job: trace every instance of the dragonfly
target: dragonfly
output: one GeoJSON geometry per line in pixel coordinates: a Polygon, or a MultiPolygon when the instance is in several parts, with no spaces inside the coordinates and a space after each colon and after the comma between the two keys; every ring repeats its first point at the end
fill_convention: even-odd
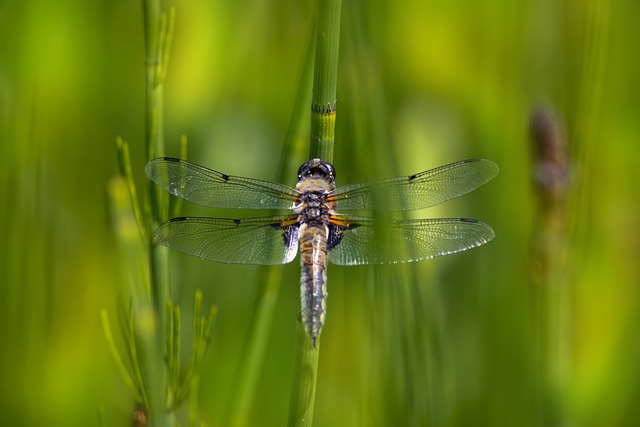
{"type": "Polygon", "coordinates": [[[287,212],[279,215],[242,219],[199,217],[178,217],[161,224],[155,232],[155,241],[170,248],[213,262],[235,264],[277,265],[292,262],[300,252],[301,277],[300,281],[301,319],[311,344],[315,348],[326,318],[326,263],[347,266],[411,262],[459,252],[482,245],[493,239],[495,233],[490,226],[480,221],[468,218],[377,219],[365,212],[378,211],[406,211],[431,207],[473,191],[496,176],[499,169],[495,163],[485,159],[467,159],[416,174],[336,187],[334,166],[317,158],[310,160],[299,168],[297,186],[293,188],[279,183],[225,174],[179,158],[161,157],[151,160],[144,169],[149,178],[171,194],[191,202],[213,208],[274,210],[287,212]]]}

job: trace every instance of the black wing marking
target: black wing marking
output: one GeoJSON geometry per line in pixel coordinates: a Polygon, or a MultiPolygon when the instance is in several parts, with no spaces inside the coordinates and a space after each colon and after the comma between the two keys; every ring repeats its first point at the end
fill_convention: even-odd
{"type": "Polygon", "coordinates": [[[145,167],[145,171],[149,178],[172,194],[189,201],[210,207],[222,208],[255,209],[291,209],[294,203],[299,197],[298,192],[290,187],[276,183],[254,179],[227,175],[178,158],[168,157],[152,159],[145,167]]]}
{"type": "Polygon", "coordinates": [[[462,251],[484,244],[493,239],[494,233],[490,226],[474,219],[458,218],[448,218],[388,221],[376,221],[370,218],[348,216],[349,226],[332,225],[334,232],[340,235],[334,238],[334,246],[328,256],[330,262],[340,265],[384,264],[417,261],[462,251]]]}
{"type": "Polygon", "coordinates": [[[359,211],[375,209],[392,211],[421,209],[439,204],[472,191],[490,180],[497,175],[499,168],[495,163],[482,159],[468,159],[412,175],[339,187],[329,199],[336,202],[335,210],[339,212],[346,211],[359,211]]]}
{"type": "Polygon", "coordinates": [[[196,217],[183,217],[171,219],[158,227],[155,234],[156,242],[185,253],[207,260],[220,263],[274,265],[288,263],[292,261],[296,256],[298,248],[298,230],[297,217],[292,215],[244,219],[240,220],[196,217]]]}

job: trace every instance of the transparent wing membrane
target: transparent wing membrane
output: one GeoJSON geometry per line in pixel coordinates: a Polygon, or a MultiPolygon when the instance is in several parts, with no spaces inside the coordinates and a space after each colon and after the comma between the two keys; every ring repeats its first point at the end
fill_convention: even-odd
{"type": "MultiPolygon", "coordinates": [[[[379,210],[395,211],[421,209],[439,204],[472,191],[492,179],[498,172],[498,166],[491,161],[480,159],[468,159],[412,175],[344,186],[327,196],[326,201],[330,207],[335,201],[335,213],[332,209],[310,220],[325,223],[329,218],[329,262],[342,265],[380,264],[417,261],[466,250],[490,241],[495,235],[491,227],[479,221],[462,218],[449,218],[396,221],[378,221],[368,217],[345,215],[344,212],[379,210]]],[[[161,225],[156,231],[156,241],[173,249],[214,262],[269,265],[288,263],[294,259],[298,250],[299,221],[305,221],[305,215],[290,215],[238,220],[213,218],[175,218],[161,225]]],[[[272,209],[289,210],[302,199],[299,192],[282,184],[228,175],[177,158],[166,157],[154,159],[146,165],[145,171],[152,180],[172,194],[201,205],[220,208],[272,209]]],[[[311,188],[312,196],[305,200],[323,197],[321,189],[311,188]]]]}
{"type": "Polygon", "coordinates": [[[385,210],[395,211],[402,210],[415,210],[437,205],[470,192],[487,182],[497,175],[499,169],[495,163],[482,159],[468,159],[412,175],[371,182],[348,185],[338,188],[330,199],[336,202],[336,212],[346,211],[385,210]]]}
{"type": "Polygon", "coordinates": [[[164,223],[156,230],[155,239],[159,243],[187,254],[211,261],[223,263],[273,265],[282,264],[290,262],[296,257],[298,245],[298,224],[294,223],[296,216],[276,216],[238,220],[228,219],[189,217],[175,218],[164,223]]]}
{"type": "Polygon", "coordinates": [[[154,159],[145,166],[145,173],[157,184],[172,194],[192,202],[209,207],[222,208],[255,209],[291,209],[293,203],[299,196],[296,190],[281,184],[254,179],[227,175],[178,158],[164,157],[154,159]]]}
{"type": "Polygon", "coordinates": [[[329,259],[333,264],[344,265],[382,264],[417,261],[462,251],[481,245],[491,240],[495,236],[492,228],[486,224],[476,220],[461,218],[447,218],[392,221],[378,221],[368,218],[349,216],[349,228],[343,231],[340,241],[329,254],[329,259]]]}

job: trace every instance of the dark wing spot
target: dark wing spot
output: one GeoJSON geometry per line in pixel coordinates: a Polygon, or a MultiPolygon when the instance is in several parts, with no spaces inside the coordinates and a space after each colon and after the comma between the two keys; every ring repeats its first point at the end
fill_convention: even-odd
{"type": "Polygon", "coordinates": [[[359,224],[350,224],[346,226],[341,226],[333,224],[329,224],[329,232],[327,238],[327,250],[331,250],[335,247],[341,242],[344,231],[353,230],[359,226],[359,224]]]}
{"type": "Polygon", "coordinates": [[[270,226],[277,230],[282,230],[282,238],[284,239],[284,243],[287,248],[291,248],[293,245],[297,244],[298,234],[298,230],[299,226],[298,224],[283,226],[278,223],[275,223],[270,226]]]}
{"type": "Polygon", "coordinates": [[[342,234],[344,229],[344,227],[334,225],[330,224],[329,227],[329,232],[327,238],[327,249],[330,250],[339,244],[342,238],[342,234]]]}
{"type": "Polygon", "coordinates": [[[416,178],[416,174],[412,174],[414,175],[410,175],[408,178],[409,181],[411,181],[415,179],[416,178]]]}
{"type": "Polygon", "coordinates": [[[174,157],[162,157],[162,159],[168,162],[173,162],[178,163],[182,162],[182,159],[174,157]]]}
{"type": "Polygon", "coordinates": [[[176,217],[168,220],[167,222],[178,222],[183,221],[187,219],[187,217],[176,217]]]}
{"type": "Polygon", "coordinates": [[[230,177],[228,176],[230,175],[225,174],[221,174],[222,178],[224,181],[228,181],[230,177]]]}

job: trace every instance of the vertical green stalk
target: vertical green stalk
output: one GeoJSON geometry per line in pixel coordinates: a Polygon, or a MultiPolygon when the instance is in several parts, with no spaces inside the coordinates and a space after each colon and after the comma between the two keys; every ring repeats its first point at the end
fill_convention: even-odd
{"type": "Polygon", "coordinates": [[[298,322],[296,330],[296,341],[295,370],[292,389],[290,399],[289,422],[288,426],[305,427],[313,426],[313,419],[315,398],[320,344],[320,336],[315,347],[312,346],[306,331],[302,323],[298,322]]]}
{"type": "MultiPolygon", "coordinates": [[[[128,282],[131,289],[131,304],[129,309],[122,310],[120,317],[131,374],[127,368],[114,341],[107,313],[103,312],[103,328],[115,362],[125,381],[133,390],[138,401],[138,407],[135,412],[139,424],[167,427],[175,425],[176,410],[190,396],[189,425],[197,424],[197,396],[201,368],[211,340],[211,329],[216,313],[215,307],[211,307],[207,315],[202,316],[202,294],[197,290],[194,305],[192,363],[186,374],[181,373],[181,309],[170,300],[168,261],[168,249],[153,242],[154,228],[169,217],[169,196],[158,187],[149,187],[143,210],[139,206],[127,143],[119,137],[117,141],[120,176],[113,180],[110,191],[113,208],[112,216],[123,259],[129,273],[128,282]],[[140,234],[130,230],[136,225],[140,234]],[[130,203],[123,202],[126,194],[130,203]]],[[[172,8],[166,13],[160,11],[159,1],[145,0],[143,4],[145,32],[146,110],[146,150],[149,159],[164,153],[163,128],[163,91],[176,12],[172,8]]],[[[181,140],[181,153],[186,156],[186,136],[181,140]]]]}
{"type": "MultiPolygon", "coordinates": [[[[140,330],[144,353],[145,364],[148,370],[146,378],[149,395],[149,416],[153,425],[165,427],[172,425],[172,415],[167,409],[173,402],[167,402],[167,394],[169,382],[166,363],[166,309],[169,299],[168,248],[154,244],[150,237],[151,302],[143,304],[138,313],[144,315],[136,320],[147,319],[141,324],[148,325],[146,329],[140,330]]],[[[169,13],[161,12],[160,0],[142,0],[143,10],[145,45],[145,54],[146,148],[148,160],[164,153],[164,107],[163,103],[164,85],[175,14],[172,8],[169,13]]],[[[150,181],[148,207],[151,220],[149,225],[153,228],[168,216],[168,195],[158,188],[154,188],[150,181]]],[[[149,236],[153,236],[153,231],[149,230],[149,236]]]]}
{"type": "MultiPolygon", "coordinates": [[[[335,137],[336,99],[340,26],[341,0],[320,0],[318,6],[314,75],[311,108],[310,157],[332,162],[335,137]]],[[[312,346],[302,326],[299,322],[297,329],[296,360],[294,379],[290,399],[289,426],[312,426],[313,418],[320,344],[319,339],[316,346],[312,346]]]]}
{"type": "Polygon", "coordinates": [[[332,163],[335,135],[335,131],[337,78],[340,28],[341,0],[320,0],[319,5],[317,23],[313,94],[312,93],[311,117],[310,158],[318,158],[332,163]]]}
{"type": "Polygon", "coordinates": [[[242,359],[239,365],[241,367],[233,386],[230,411],[227,418],[230,426],[235,427],[244,427],[250,423],[249,416],[265,355],[278,297],[282,275],[282,268],[273,267],[267,270],[262,268],[258,285],[261,292],[258,298],[246,347],[242,355],[242,359]]]}
{"type": "MultiPolygon", "coordinates": [[[[259,267],[257,288],[261,291],[257,298],[257,302],[246,347],[239,365],[241,368],[234,383],[234,388],[231,393],[231,405],[227,419],[231,427],[243,427],[249,424],[249,415],[266,350],[276,308],[282,277],[282,267],[259,267]]],[[[309,134],[309,117],[307,108],[311,100],[314,52],[313,42],[316,38],[312,36],[310,40],[303,66],[296,98],[281,157],[281,168],[280,182],[284,182],[290,177],[291,171],[295,171],[303,156],[309,134]]]]}

